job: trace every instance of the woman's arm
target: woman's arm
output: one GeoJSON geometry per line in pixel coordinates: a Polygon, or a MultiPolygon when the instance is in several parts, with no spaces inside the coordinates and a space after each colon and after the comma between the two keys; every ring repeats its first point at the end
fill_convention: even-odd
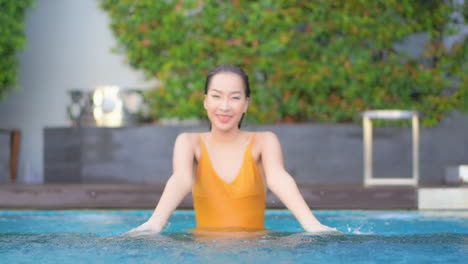
{"type": "Polygon", "coordinates": [[[281,146],[279,141],[275,134],[271,132],[265,132],[262,138],[261,147],[262,163],[265,173],[268,188],[275,194],[292,213],[307,232],[313,232],[336,231],[336,229],[322,225],[314,216],[301,195],[295,181],[288,172],[284,169],[281,146]]]}
{"type": "Polygon", "coordinates": [[[193,145],[188,134],[184,133],[177,137],[174,148],[173,161],[173,174],[167,182],[161,197],[151,217],[144,223],[126,233],[127,234],[133,234],[138,232],[153,233],[157,233],[161,231],[172,213],[188,193],[191,192],[193,184],[193,172],[194,150],[193,145]]]}

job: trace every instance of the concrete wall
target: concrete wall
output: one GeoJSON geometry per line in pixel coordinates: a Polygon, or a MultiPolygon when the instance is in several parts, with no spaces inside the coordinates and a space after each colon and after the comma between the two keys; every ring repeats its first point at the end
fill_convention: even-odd
{"type": "Polygon", "coordinates": [[[11,92],[6,100],[0,103],[0,128],[17,128],[22,130],[18,182],[33,182],[42,181],[43,175],[43,128],[47,126],[67,126],[71,124],[66,115],[66,106],[69,101],[67,91],[73,89],[91,89],[98,85],[119,85],[123,87],[144,88],[152,84],[145,81],[141,73],[136,72],[126,65],[124,56],[112,54],[110,49],[115,46],[115,40],[108,26],[109,20],[106,13],[99,9],[97,0],[36,0],[34,8],[28,11],[26,26],[27,47],[19,56],[19,85],[22,89],[11,92]]]}
{"type": "MultiPolygon", "coordinates": [[[[119,128],[47,128],[45,134],[45,174],[47,182],[124,183],[164,183],[172,173],[172,150],[175,138],[180,133],[185,131],[192,132],[206,131],[206,127],[179,127],[147,125],[143,126],[119,128]]],[[[362,128],[358,125],[318,124],[251,126],[246,129],[256,131],[274,131],[282,142],[286,169],[295,177],[298,183],[323,185],[344,184],[363,184],[363,165],[362,128]]],[[[468,163],[468,123],[460,118],[434,128],[423,128],[421,132],[420,151],[420,184],[425,185],[443,185],[446,166],[468,163]]],[[[374,128],[374,176],[382,178],[389,177],[411,177],[412,168],[411,139],[411,128],[374,128]]]]}

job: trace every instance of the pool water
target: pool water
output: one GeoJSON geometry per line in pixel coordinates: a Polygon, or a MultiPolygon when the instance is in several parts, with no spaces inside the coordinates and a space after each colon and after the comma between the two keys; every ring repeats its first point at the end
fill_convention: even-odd
{"type": "Polygon", "coordinates": [[[304,233],[297,221],[288,211],[267,211],[265,224],[269,232],[252,237],[213,237],[201,239],[189,231],[195,226],[194,211],[175,211],[163,232],[158,235],[135,237],[123,236],[121,234],[142,223],[151,215],[152,211],[108,211],[68,210],[66,211],[0,211],[0,263],[7,263],[224,263],[365,263],[432,263],[436,262],[451,263],[465,263],[468,255],[468,211],[314,211],[317,218],[326,225],[338,228],[343,234],[314,235],[304,233]]]}

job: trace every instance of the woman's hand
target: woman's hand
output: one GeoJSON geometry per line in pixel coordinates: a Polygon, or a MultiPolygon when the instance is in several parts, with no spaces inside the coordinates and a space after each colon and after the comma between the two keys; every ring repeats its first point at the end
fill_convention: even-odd
{"type": "Polygon", "coordinates": [[[162,229],[161,225],[158,224],[154,222],[148,221],[144,223],[137,227],[132,229],[124,234],[124,235],[128,235],[132,236],[137,235],[149,235],[156,234],[160,233],[162,229]]]}
{"type": "Polygon", "coordinates": [[[304,227],[305,231],[309,233],[323,233],[338,232],[342,233],[335,228],[330,227],[320,224],[315,224],[313,225],[309,225],[311,226],[304,227]]]}

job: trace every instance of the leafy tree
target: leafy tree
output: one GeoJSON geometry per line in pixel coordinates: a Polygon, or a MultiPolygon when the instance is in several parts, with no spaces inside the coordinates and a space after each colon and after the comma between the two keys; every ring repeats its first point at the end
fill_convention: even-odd
{"type": "Polygon", "coordinates": [[[9,0],[0,0],[0,78],[0,100],[5,98],[9,90],[10,90],[17,85],[17,60],[16,55],[19,50],[24,47],[26,41],[24,35],[24,21],[26,9],[32,4],[32,0],[17,0],[13,1],[9,0]]]}
{"type": "Polygon", "coordinates": [[[204,79],[207,71],[221,64],[232,64],[240,66],[248,72],[251,77],[253,90],[252,103],[248,113],[249,119],[259,122],[301,122],[305,121],[348,122],[356,119],[359,113],[367,109],[412,109],[424,113],[423,125],[435,125],[446,115],[455,109],[465,108],[468,96],[467,63],[467,41],[460,42],[448,50],[443,44],[443,36],[450,33],[451,15],[454,9],[447,1],[431,0],[330,0],[303,1],[269,0],[246,1],[239,0],[227,1],[190,0],[156,1],[101,0],[101,6],[110,13],[112,29],[118,41],[118,51],[126,54],[130,65],[145,72],[148,78],[158,78],[163,84],[146,94],[152,103],[152,118],[157,119],[173,117],[185,118],[205,116],[202,104],[204,79]],[[415,47],[418,55],[408,54],[396,47],[409,36],[423,32],[427,33],[428,40],[424,46],[415,47]]]}

